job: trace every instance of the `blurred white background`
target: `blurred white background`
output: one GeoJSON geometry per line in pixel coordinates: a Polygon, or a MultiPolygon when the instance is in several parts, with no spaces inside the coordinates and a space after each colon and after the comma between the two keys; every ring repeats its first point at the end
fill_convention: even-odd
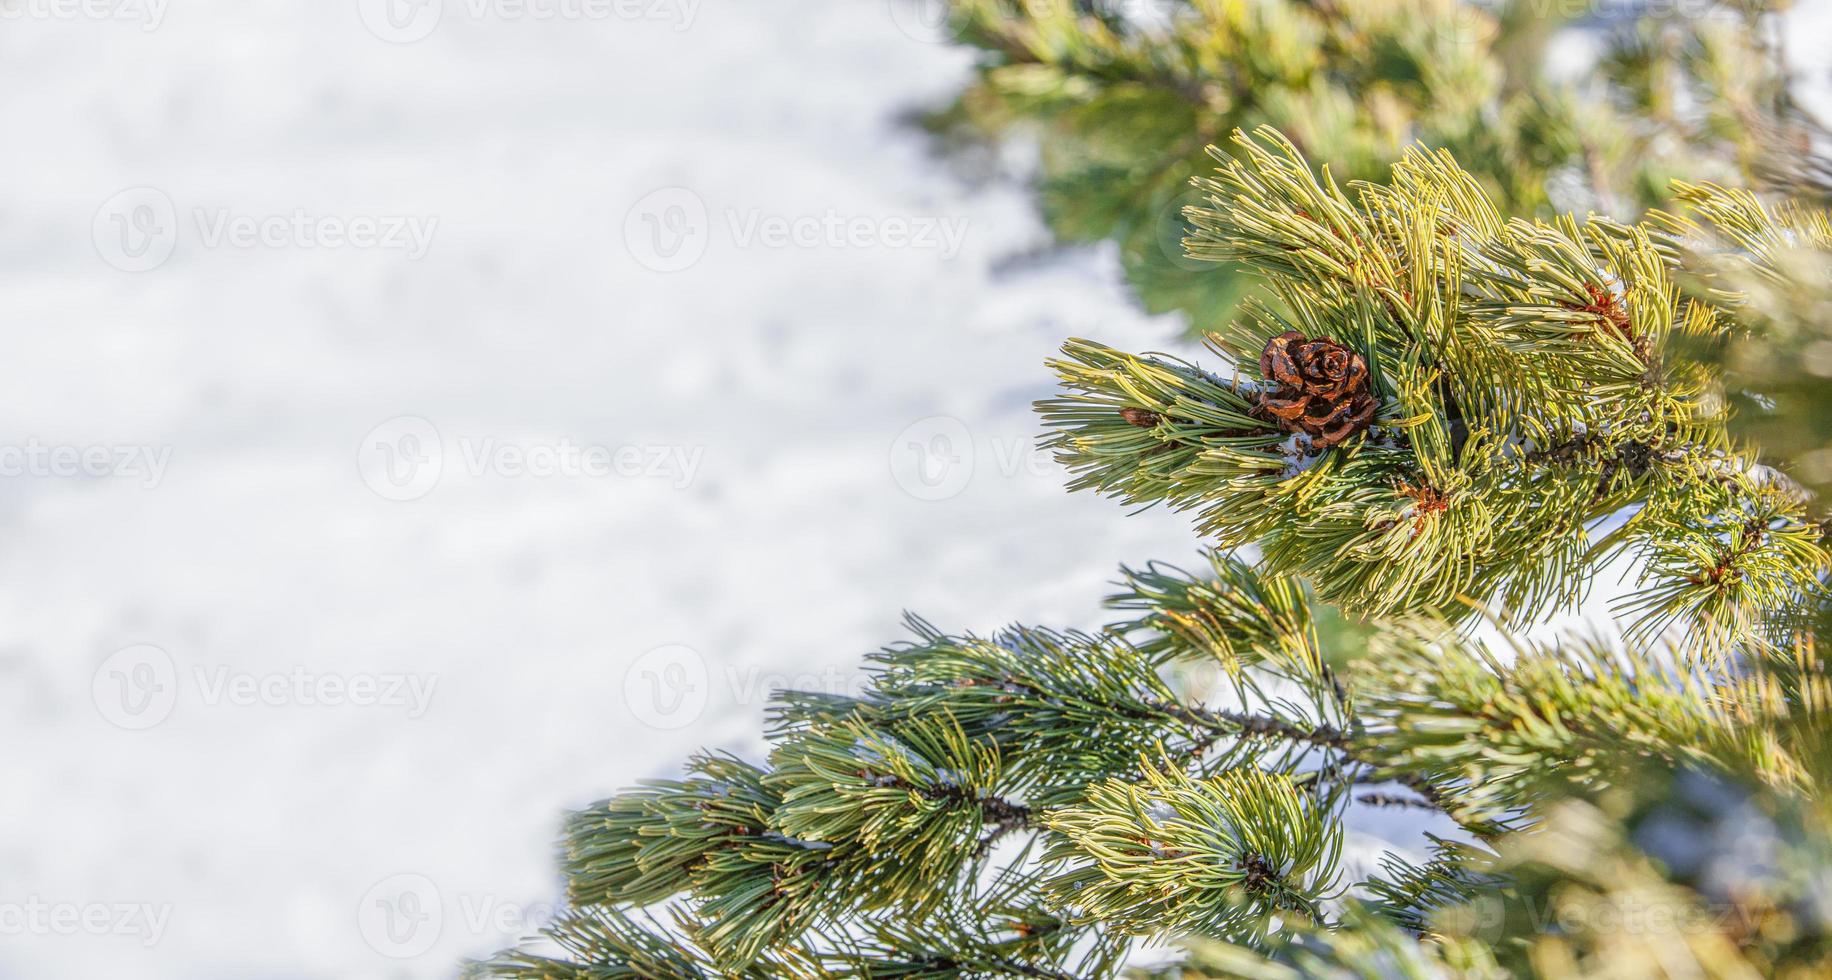
{"type": "Polygon", "coordinates": [[[899,636],[905,607],[949,629],[989,630],[1012,620],[1089,628],[1119,563],[1195,557],[1186,520],[1061,492],[1061,474],[1036,450],[1030,402],[1052,388],[1042,361],[1070,334],[1149,349],[1176,331],[1131,309],[1109,253],[1012,262],[1047,243],[1030,201],[1014,183],[966,183],[900,117],[947,100],[970,68],[904,0],[0,0],[0,312],[12,343],[0,365],[0,685],[6,788],[0,796],[0,977],[437,978],[541,925],[559,894],[552,847],[563,811],[676,767],[700,745],[758,755],[765,700],[776,686],[854,690],[860,655],[899,636]]]}
{"type": "Polygon", "coordinates": [[[1038,427],[1027,403],[1051,390],[1043,359],[1069,334],[1150,348],[1175,332],[1130,310],[1112,256],[1091,253],[995,275],[999,262],[1047,241],[1022,189],[962,182],[899,117],[950,97],[970,62],[888,0],[650,0],[413,4],[260,0],[7,0],[0,4],[0,243],[5,356],[0,492],[0,736],[10,745],[0,803],[0,977],[243,978],[438,977],[538,926],[559,894],[552,849],[563,811],[676,767],[702,744],[757,755],[767,695],[782,684],[850,690],[861,654],[900,637],[905,607],[956,630],[1020,621],[1091,627],[1118,563],[1194,556],[1185,519],[1061,492],[1061,474],[1031,447],[1038,427]]]}

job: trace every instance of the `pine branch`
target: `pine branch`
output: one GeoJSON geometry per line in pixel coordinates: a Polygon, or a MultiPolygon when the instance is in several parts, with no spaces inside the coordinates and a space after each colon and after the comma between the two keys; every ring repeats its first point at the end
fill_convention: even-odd
{"type": "MultiPolygon", "coordinates": [[[[1198,511],[1198,528],[1230,547],[1258,543],[1271,574],[1308,577],[1322,597],[1362,616],[1407,613],[1466,616],[1473,598],[1521,624],[1582,598],[1590,574],[1629,549],[1650,557],[1654,576],[1629,606],[1650,633],[1687,617],[1733,638],[1755,629],[1761,613],[1807,591],[1829,560],[1810,540],[1803,500],[1774,493],[1751,455],[1732,449],[1711,373],[1671,349],[1676,336],[1726,336],[1724,312],[1680,297],[1674,282],[1676,254],[1657,227],[1564,219],[1547,225],[1504,221],[1479,185],[1444,154],[1407,153],[1388,186],[1357,185],[1349,191],[1313,172],[1288,139],[1262,131],[1204,182],[1211,206],[1191,209],[1193,256],[1243,264],[1266,279],[1280,306],[1256,306],[1212,340],[1236,364],[1257,362],[1262,378],[1226,380],[1190,364],[1071,342],[1055,365],[1067,394],[1038,404],[1052,433],[1046,442],[1074,475],[1069,487],[1198,511]],[[1362,431],[1346,437],[1266,424],[1283,347],[1299,344],[1367,364],[1367,386],[1379,404],[1362,431]],[[1759,514],[1775,525],[1766,547],[1736,554],[1738,577],[1696,560],[1715,537],[1759,514]],[[1590,526],[1639,509],[1601,542],[1590,541],[1590,526]]],[[[1359,389],[1300,395],[1325,409],[1343,411],[1359,389]]]]}
{"type": "Polygon", "coordinates": [[[1085,803],[1053,812],[1049,825],[1060,835],[1045,854],[1046,860],[1061,869],[1047,886],[1051,896],[1085,916],[1133,933],[1191,927],[1244,938],[1261,934],[1269,915],[1285,910],[1320,920],[1320,902],[1331,893],[1340,843],[1340,829],[1323,818],[1323,807],[1287,778],[1253,770],[1237,770],[1199,781],[1171,768],[1149,772],[1144,782],[1112,781],[1092,788],[1085,803]]]}
{"type": "MultiPolygon", "coordinates": [[[[1492,188],[1442,153],[1404,152],[1386,185],[1339,184],[1274,131],[1238,140],[1192,212],[1192,253],[1263,278],[1267,292],[1211,338],[1233,375],[1072,340],[1055,366],[1066,392],[1040,406],[1076,488],[1191,510],[1224,547],[1258,546],[1257,565],[1212,553],[1209,577],[1147,565],[1109,603],[1134,617],[1098,635],[1015,628],[986,637],[947,635],[915,620],[916,638],[870,657],[872,684],[858,697],[786,692],[774,707],[768,765],[701,756],[682,779],[647,783],[572,816],[563,857],[573,909],[546,931],[547,949],[511,951],[477,969],[499,977],[1111,977],[1134,937],[1200,936],[1244,945],[1200,948],[1186,970],[1274,976],[1527,976],[1556,961],[1581,974],[1643,975],[1651,957],[1696,973],[1814,975],[1832,968],[1832,931],[1813,910],[1832,844],[1821,785],[1832,776],[1832,678],[1811,635],[1832,603],[1827,532],[1802,488],[1731,437],[1719,369],[1692,345],[1732,351],[1752,331],[1792,337],[1809,372],[1825,335],[1825,285],[1794,289],[1832,250],[1832,217],[1702,185],[1678,189],[1695,214],[1626,225],[1603,219],[1505,220],[1492,188]],[[1639,557],[1643,586],[1628,602],[1645,627],[1684,624],[1694,636],[1679,650],[1566,641],[1493,650],[1454,629],[1487,600],[1517,623],[1576,599],[1599,564],[1627,553],[1639,557]],[[1390,860],[1349,899],[1339,860],[1349,803],[1442,811],[1484,846],[1439,845],[1423,865],[1390,860]],[[1729,901],[1753,926],[1697,929],[1678,942],[1611,935],[1592,913],[1635,908],[1650,900],[1690,911],[1729,901]],[[1741,861],[1727,882],[1724,842],[1756,840],[1777,860],[1741,861]],[[1172,683],[1173,669],[1217,664],[1215,690],[1172,683]],[[1703,277],[1683,266],[1707,247],[1721,252],[1703,277]],[[1545,913],[1581,917],[1546,931],[1545,913]]],[[[1128,59],[1149,50],[1121,19],[1095,14],[1014,23],[1006,41],[1043,68],[1155,87],[1128,59]]],[[[1828,386],[1790,369],[1769,375],[1823,404],[1828,386]]],[[[1302,5],[1351,22],[1376,5],[1302,5]]],[[[1203,17],[1247,16],[1246,6],[1202,6],[1203,17]]]]}

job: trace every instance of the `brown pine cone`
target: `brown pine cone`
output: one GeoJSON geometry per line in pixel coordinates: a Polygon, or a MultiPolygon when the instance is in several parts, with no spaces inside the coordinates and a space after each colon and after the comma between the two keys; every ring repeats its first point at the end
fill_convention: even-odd
{"type": "Polygon", "coordinates": [[[1162,417],[1157,413],[1147,410],[1134,407],[1129,407],[1121,410],[1120,415],[1131,425],[1142,428],[1152,428],[1158,425],[1162,417]]]}
{"type": "Polygon", "coordinates": [[[1255,413],[1286,431],[1300,431],[1309,435],[1314,448],[1332,447],[1370,426],[1378,405],[1369,387],[1369,373],[1364,359],[1347,346],[1326,338],[1311,340],[1296,331],[1288,331],[1269,341],[1261,355],[1260,366],[1265,380],[1255,413]]]}

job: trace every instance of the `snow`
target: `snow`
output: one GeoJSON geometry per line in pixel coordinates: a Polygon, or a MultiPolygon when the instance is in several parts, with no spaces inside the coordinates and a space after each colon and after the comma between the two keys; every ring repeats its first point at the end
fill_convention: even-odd
{"type": "Polygon", "coordinates": [[[552,851],[562,813],[643,778],[669,776],[700,745],[758,754],[765,699],[779,685],[856,690],[860,655],[901,637],[905,607],[949,628],[988,631],[1013,620],[1090,628],[1120,563],[1194,558],[1186,519],[1062,492],[1062,474],[1030,446],[1039,428],[1027,404],[1051,389],[1042,361],[1070,334],[1154,348],[1175,330],[1131,310],[1112,255],[1096,252],[998,274],[999,261],[1047,243],[1028,198],[1016,185],[965,186],[898,117],[944,99],[966,78],[967,56],[908,32],[886,3],[708,0],[672,19],[529,19],[450,0],[430,37],[393,45],[367,31],[355,3],[214,2],[118,6],[119,18],[62,17],[59,5],[19,0],[0,27],[4,279],[9,462],[0,563],[0,734],[14,746],[0,808],[0,977],[439,977],[539,924],[559,896],[552,851]],[[654,237],[698,201],[698,259],[671,273],[654,237]],[[433,230],[425,256],[385,245],[388,225],[433,230]],[[55,450],[105,452],[86,476],[55,450]],[[402,465],[442,452],[436,484],[402,465]],[[371,248],[339,243],[368,221],[371,248]]]}
{"type": "Polygon", "coordinates": [[[10,329],[0,487],[0,736],[13,746],[0,808],[0,977],[436,978],[540,925],[560,896],[552,847],[562,813],[643,778],[669,776],[700,745],[756,756],[767,694],[778,685],[856,690],[860,654],[899,637],[905,607],[949,629],[990,630],[1011,620],[1082,629],[1105,621],[1097,603],[1121,563],[1195,560],[1186,518],[1061,492],[1062,474],[1032,449],[1031,400],[1051,390],[1042,360],[1074,334],[1135,350],[1162,347],[1175,328],[1130,307],[1112,254],[1094,249],[1040,264],[1006,262],[1047,242],[1021,188],[963,185],[898,118],[955,91],[969,65],[900,0],[542,0],[528,6],[473,0],[431,0],[389,22],[367,0],[15,1],[0,7],[0,159],[9,187],[0,202],[0,313],[10,329]]]}

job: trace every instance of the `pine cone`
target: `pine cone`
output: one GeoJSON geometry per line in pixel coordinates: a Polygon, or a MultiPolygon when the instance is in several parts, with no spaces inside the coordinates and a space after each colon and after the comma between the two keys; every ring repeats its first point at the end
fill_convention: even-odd
{"type": "Polygon", "coordinates": [[[1324,338],[1312,340],[1295,331],[1288,331],[1269,341],[1261,356],[1260,365],[1265,381],[1255,413],[1286,431],[1301,431],[1310,436],[1312,446],[1321,449],[1336,445],[1370,426],[1378,405],[1369,387],[1369,374],[1364,358],[1343,344],[1324,338]]]}
{"type": "Polygon", "coordinates": [[[1129,407],[1121,410],[1120,414],[1126,422],[1134,426],[1148,429],[1157,426],[1161,420],[1161,416],[1157,413],[1147,410],[1134,407],[1129,407]]]}

